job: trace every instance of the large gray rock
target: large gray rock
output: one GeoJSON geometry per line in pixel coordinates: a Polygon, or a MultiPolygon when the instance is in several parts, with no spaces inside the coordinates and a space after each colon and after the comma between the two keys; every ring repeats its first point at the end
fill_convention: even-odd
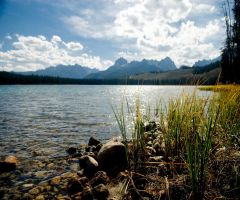
{"type": "Polygon", "coordinates": [[[99,168],[104,171],[110,176],[116,176],[119,172],[124,171],[127,167],[128,166],[127,155],[126,149],[123,143],[116,141],[110,141],[103,145],[98,154],[98,158],[99,168]]]}

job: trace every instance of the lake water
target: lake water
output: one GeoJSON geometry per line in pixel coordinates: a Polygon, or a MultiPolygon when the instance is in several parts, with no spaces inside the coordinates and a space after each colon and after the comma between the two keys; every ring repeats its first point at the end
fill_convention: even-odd
{"type": "MultiPolygon", "coordinates": [[[[131,106],[134,106],[137,95],[139,98],[143,109],[148,105],[154,106],[159,98],[165,101],[170,98],[177,97],[183,90],[186,92],[192,92],[195,87],[187,86],[98,86],[76,85],[30,85],[28,86],[17,85],[13,86],[0,86],[0,157],[11,154],[17,155],[19,159],[31,158],[33,155],[32,151],[38,151],[42,157],[52,157],[66,154],[65,149],[70,146],[77,146],[87,142],[90,136],[94,136],[102,140],[107,140],[114,136],[120,136],[119,131],[112,111],[111,104],[115,109],[120,106],[122,101],[125,97],[131,106]]],[[[198,91],[202,95],[208,95],[209,92],[198,91]]]]}

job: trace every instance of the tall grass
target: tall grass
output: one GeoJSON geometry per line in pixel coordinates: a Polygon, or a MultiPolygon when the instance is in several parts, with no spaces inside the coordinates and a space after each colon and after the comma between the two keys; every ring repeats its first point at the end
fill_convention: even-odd
{"type": "MultiPolygon", "coordinates": [[[[170,99],[167,104],[159,103],[157,104],[157,108],[154,109],[154,114],[158,115],[160,131],[164,136],[165,146],[165,159],[172,158],[180,159],[187,164],[192,190],[193,199],[203,199],[208,172],[208,164],[213,148],[222,146],[233,145],[240,147],[240,91],[239,87],[231,87],[227,89],[226,88],[220,93],[214,93],[207,97],[197,96],[197,89],[191,94],[182,93],[178,98],[170,99]]],[[[136,103],[135,114],[133,118],[134,127],[132,131],[132,136],[131,140],[133,145],[133,159],[136,166],[144,157],[145,146],[144,133],[144,119],[140,107],[140,101],[137,97],[136,103]]],[[[123,117],[116,117],[124,139],[126,139],[126,121],[123,117]]],[[[150,120],[151,112],[151,108],[148,106],[146,112],[148,117],[145,119],[150,120]]],[[[125,115],[121,110],[120,115],[125,115]]],[[[118,116],[119,114],[114,115],[118,116]]]]}

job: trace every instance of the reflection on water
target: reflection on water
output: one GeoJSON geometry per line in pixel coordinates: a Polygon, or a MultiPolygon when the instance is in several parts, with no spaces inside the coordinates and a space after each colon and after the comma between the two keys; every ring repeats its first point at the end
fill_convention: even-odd
{"type": "MultiPolygon", "coordinates": [[[[115,107],[120,105],[121,100],[126,98],[131,106],[133,106],[138,95],[144,108],[149,104],[155,106],[157,99],[162,98],[165,102],[169,98],[177,97],[184,88],[185,92],[192,92],[195,87],[175,86],[110,86],[58,85],[47,85],[41,86],[33,85],[31,86],[0,86],[0,157],[11,154],[16,154],[20,159],[31,158],[33,151],[40,151],[42,156],[52,157],[65,154],[65,149],[69,146],[76,146],[82,143],[86,143],[89,137],[93,135],[100,139],[105,140],[120,134],[111,109],[111,104],[115,107]]],[[[208,96],[209,92],[198,92],[208,96]]]]}

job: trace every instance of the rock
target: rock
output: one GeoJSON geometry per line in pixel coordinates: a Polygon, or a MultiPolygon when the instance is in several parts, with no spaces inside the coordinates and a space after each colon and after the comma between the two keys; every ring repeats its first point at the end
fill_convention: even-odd
{"type": "Polygon", "coordinates": [[[98,163],[95,159],[90,156],[89,156],[85,155],[87,156],[82,156],[79,160],[80,167],[84,169],[84,174],[88,177],[92,177],[94,175],[98,168],[98,163]]]}
{"type": "Polygon", "coordinates": [[[30,183],[28,184],[24,184],[21,186],[25,189],[28,189],[33,187],[35,185],[30,183]]]}
{"type": "Polygon", "coordinates": [[[49,173],[49,171],[38,171],[34,174],[36,177],[37,178],[42,178],[46,177],[49,173]]]}
{"type": "Polygon", "coordinates": [[[92,190],[94,198],[98,199],[99,200],[103,200],[107,199],[108,195],[109,197],[109,192],[106,186],[102,184],[100,184],[93,188],[93,190],[92,190]]]}
{"type": "Polygon", "coordinates": [[[66,150],[69,155],[71,155],[76,154],[77,150],[77,148],[73,147],[71,147],[66,150]]]}
{"type": "Polygon", "coordinates": [[[156,162],[161,162],[163,158],[163,156],[153,156],[155,157],[151,157],[150,156],[149,161],[156,162]]]}
{"type": "Polygon", "coordinates": [[[57,177],[52,178],[51,183],[53,185],[58,185],[60,183],[61,179],[61,177],[59,176],[55,176],[57,177]]]}
{"type": "Polygon", "coordinates": [[[39,195],[34,199],[37,200],[45,200],[44,195],[39,195]]]}
{"type": "Polygon", "coordinates": [[[97,145],[95,150],[97,151],[95,152],[99,152],[102,146],[102,144],[99,144],[97,145]]]}
{"type": "Polygon", "coordinates": [[[90,183],[92,187],[96,186],[100,184],[107,184],[109,182],[109,178],[106,173],[107,172],[102,171],[98,171],[94,176],[90,182],[90,183]]]}
{"type": "Polygon", "coordinates": [[[145,129],[146,133],[148,131],[155,130],[157,127],[156,122],[152,121],[149,122],[145,124],[144,123],[145,129]]]}
{"type": "Polygon", "coordinates": [[[52,169],[54,169],[55,165],[54,163],[51,163],[47,165],[47,168],[52,169]]]}
{"type": "Polygon", "coordinates": [[[32,188],[31,191],[30,189],[28,193],[31,195],[37,195],[41,192],[40,191],[38,187],[34,187],[36,188],[32,188]]]}
{"type": "Polygon", "coordinates": [[[88,144],[88,146],[95,146],[95,147],[101,143],[101,142],[93,137],[90,137],[88,144]]]}
{"type": "Polygon", "coordinates": [[[105,144],[102,147],[98,154],[98,158],[99,166],[101,170],[106,171],[109,176],[116,176],[119,172],[123,171],[127,168],[128,164],[126,153],[126,149],[123,143],[116,141],[118,142],[112,141],[110,141],[105,144]]]}
{"type": "Polygon", "coordinates": [[[71,195],[81,192],[82,192],[83,188],[83,187],[79,180],[77,179],[72,179],[68,182],[67,189],[68,193],[71,195]]]}
{"type": "Polygon", "coordinates": [[[16,157],[14,156],[7,156],[4,161],[0,161],[0,173],[8,172],[12,171],[16,169],[17,163],[18,162],[16,157]]]}
{"type": "Polygon", "coordinates": [[[81,177],[79,180],[81,184],[85,187],[86,186],[88,186],[89,180],[87,177],[81,177]]]}
{"type": "Polygon", "coordinates": [[[17,165],[18,160],[17,159],[15,156],[7,156],[4,161],[8,163],[11,163],[17,165]]]}
{"type": "Polygon", "coordinates": [[[93,196],[91,188],[88,186],[84,188],[82,193],[81,196],[81,200],[93,200],[93,196]]]}

